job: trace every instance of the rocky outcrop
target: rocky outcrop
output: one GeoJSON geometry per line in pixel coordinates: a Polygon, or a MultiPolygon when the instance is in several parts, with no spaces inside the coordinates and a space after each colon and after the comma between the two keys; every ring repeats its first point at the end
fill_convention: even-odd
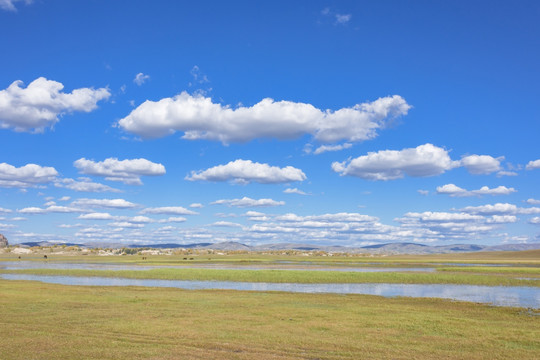
{"type": "Polygon", "coordinates": [[[3,248],[8,246],[9,245],[8,242],[7,238],[4,235],[0,234],[0,248],[3,248]]]}

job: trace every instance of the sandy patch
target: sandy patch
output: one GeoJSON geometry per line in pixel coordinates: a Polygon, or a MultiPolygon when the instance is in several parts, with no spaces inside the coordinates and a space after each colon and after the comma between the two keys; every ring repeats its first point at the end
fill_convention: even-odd
{"type": "Polygon", "coordinates": [[[28,254],[34,252],[31,250],[26,248],[16,247],[11,250],[11,253],[18,254],[28,254]]]}

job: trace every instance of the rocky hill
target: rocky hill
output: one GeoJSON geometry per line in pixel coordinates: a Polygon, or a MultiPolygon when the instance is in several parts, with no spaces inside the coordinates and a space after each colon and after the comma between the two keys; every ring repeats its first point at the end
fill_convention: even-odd
{"type": "Polygon", "coordinates": [[[7,239],[4,235],[0,234],[0,248],[3,248],[8,246],[9,244],[7,239]]]}

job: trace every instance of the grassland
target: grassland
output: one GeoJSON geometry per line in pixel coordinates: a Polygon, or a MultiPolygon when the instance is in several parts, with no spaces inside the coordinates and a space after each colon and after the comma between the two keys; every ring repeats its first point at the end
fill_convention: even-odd
{"type": "Polygon", "coordinates": [[[7,360],[52,359],[293,359],[537,359],[540,352],[540,315],[531,311],[433,299],[387,298],[357,295],[300,294],[227,291],[188,291],[176,289],[150,288],[80,287],[17,281],[0,280],[0,325],[2,336],[0,343],[0,358],[7,360]]]}
{"type": "MultiPolygon", "coordinates": [[[[28,281],[0,281],[0,360],[119,359],[475,359],[540,359],[540,310],[498,307],[472,303],[420,298],[386,298],[363,295],[314,294],[209,290],[185,290],[168,288],[67,286],[28,281]]],[[[243,270],[188,268],[162,268],[135,271],[36,269],[0,271],[6,273],[26,273],[46,275],[98,276],[144,279],[202,280],[316,283],[421,283],[540,286],[540,251],[462,254],[458,255],[368,257],[356,256],[308,256],[276,254],[243,254],[233,253],[222,255],[190,253],[165,256],[108,256],[82,255],[78,252],[59,255],[41,248],[37,253],[22,256],[24,260],[45,264],[43,254],[48,254],[48,262],[148,265],[176,265],[215,264],[276,266],[281,264],[305,266],[435,267],[437,272],[363,272],[284,270],[243,270]],[[511,266],[456,266],[459,264],[503,264],[511,266]],[[530,277],[536,280],[521,280],[516,277],[530,277]]],[[[18,256],[9,253],[0,255],[0,261],[19,261],[18,256]]]]}

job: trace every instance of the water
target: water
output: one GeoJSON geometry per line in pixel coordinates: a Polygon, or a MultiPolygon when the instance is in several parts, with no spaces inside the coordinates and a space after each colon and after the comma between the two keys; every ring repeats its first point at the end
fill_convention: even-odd
{"type": "Polygon", "coordinates": [[[540,308],[540,288],[534,287],[475,286],[471,285],[412,284],[304,284],[282,283],[264,283],[217,281],[193,281],[115,278],[58,276],[51,276],[16,274],[0,274],[1,278],[9,280],[27,280],[66,285],[101,286],[133,286],[156,287],[169,287],[196,290],[203,289],[237,290],[252,291],[278,291],[308,293],[325,293],[377,295],[387,297],[394,297],[398,296],[439,298],[484,303],[499,306],[505,306],[535,308],[540,308]]]}
{"type": "Polygon", "coordinates": [[[81,263],[57,263],[46,261],[19,261],[17,262],[0,262],[0,269],[7,270],[38,269],[71,269],[94,270],[133,270],[140,271],[159,268],[176,268],[180,269],[185,268],[225,269],[236,270],[298,270],[321,271],[360,272],[433,272],[437,269],[428,267],[416,268],[352,267],[335,267],[308,265],[300,265],[296,266],[290,265],[248,265],[214,264],[170,265],[159,266],[141,265],[109,264],[81,263]]]}

